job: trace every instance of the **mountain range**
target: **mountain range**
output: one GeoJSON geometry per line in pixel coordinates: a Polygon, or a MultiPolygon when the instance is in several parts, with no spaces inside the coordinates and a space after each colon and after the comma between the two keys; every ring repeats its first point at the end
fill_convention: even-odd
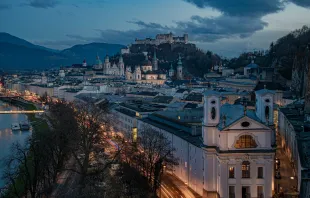
{"type": "Polygon", "coordinates": [[[44,69],[54,67],[58,67],[62,65],[69,65],[82,63],[84,59],[90,64],[96,63],[95,62],[97,54],[103,59],[106,54],[110,56],[119,53],[121,48],[126,47],[118,44],[98,43],[92,43],[81,45],[76,45],[70,48],[62,50],[56,50],[33,44],[23,39],[14,36],[7,33],[0,33],[0,68],[4,70],[25,69],[23,70],[38,69],[44,69]]]}

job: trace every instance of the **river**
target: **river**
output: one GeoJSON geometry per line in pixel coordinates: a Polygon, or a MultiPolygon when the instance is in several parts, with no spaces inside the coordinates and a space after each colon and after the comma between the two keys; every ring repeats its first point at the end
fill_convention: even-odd
{"type": "MultiPolygon", "coordinates": [[[[26,121],[28,117],[24,114],[0,114],[0,188],[5,186],[3,185],[5,185],[3,180],[1,179],[3,171],[3,159],[4,158],[10,154],[11,144],[15,142],[19,142],[23,145],[26,139],[31,133],[31,131],[16,131],[12,132],[11,128],[11,124],[14,123],[18,123],[21,121],[26,121]]],[[[1,101],[0,102],[0,110],[17,110],[17,108],[13,106],[9,106],[1,101]]]]}

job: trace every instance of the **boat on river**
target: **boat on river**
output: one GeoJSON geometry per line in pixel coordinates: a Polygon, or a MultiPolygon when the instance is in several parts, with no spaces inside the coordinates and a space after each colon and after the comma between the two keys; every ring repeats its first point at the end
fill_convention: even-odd
{"type": "Polygon", "coordinates": [[[12,131],[15,131],[20,130],[20,125],[17,123],[12,123],[11,126],[12,131]]]}
{"type": "Polygon", "coordinates": [[[20,130],[24,131],[28,131],[30,128],[30,127],[29,123],[28,123],[24,121],[22,122],[20,122],[19,127],[20,125],[20,130]]]}

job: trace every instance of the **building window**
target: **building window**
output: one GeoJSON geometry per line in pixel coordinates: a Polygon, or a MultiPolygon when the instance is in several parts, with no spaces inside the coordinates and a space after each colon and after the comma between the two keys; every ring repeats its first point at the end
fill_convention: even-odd
{"type": "Polygon", "coordinates": [[[235,168],[233,167],[229,167],[229,178],[235,178],[235,168]]]}
{"type": "Polygon", "coordinates": [[[260,198],[264,198],[263,186],[257,186],[257,197],[260,198]]]}
{"type": "Polygon", "coordinates": [[[229,198],[235,198],[235,186],[229,186],[229,198]]]}
{"type": "Polygon", "coordinates": [[[269,116],[270,112],[269,106],[266,106],[265,109],[265,116],[267,122],[269,120],[269,116]]]}
{"type": "Polygon", "coordinates": [[[211,117],[213,121],[216,117],[216,111],[215,107],[212,107],[211,112],[211,117]]]}
{"type": "Polygon", "coordinates": [[[257,178],[263,178],[263,167],[258,167],[258,174],[257,178]]]}
{"type": "Polygon", "coordinates": [[[239,149],[246,148],[256,148],[257,146],[257,145],[254,139],[251,135],[242,135],[242,137],[241,135],[237,141],[236,140],[235,148],[239,149]]]}
{"type": "Polygon", "coordinates": [[[250,162],[248,161],[243,161],[242,164],[242,178],[250,178],[250,162]]]}

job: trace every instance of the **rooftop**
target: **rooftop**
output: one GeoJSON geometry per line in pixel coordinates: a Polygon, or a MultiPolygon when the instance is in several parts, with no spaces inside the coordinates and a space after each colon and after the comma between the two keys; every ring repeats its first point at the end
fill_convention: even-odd
{"type": "Polygon", "coordinates": [[[144,102],[140,100],[136,100],[134,101],[130,101],[122,103],[119,105],[122,107],[133,110],[139,112],[151,112],[160,111],[162,109],[166,107],[166,106],[156,104],[152,104],[148,102],[144,102]]]}
{"type": "Polygon", "coordinates": [[[255,111],[251,110],[246,110],[246,114],[244,114],[244,106],[242,105],[232,105],[227,103],[223,105],[222,104],[220,111],[221,115],[220,116],[220,121],[218,125],[219,130],[221,130],[227,127],[235,122],[240,119],[246,116],[247,117],[261,123],[261,121],[256,115],[255,111]],[[226,118],[225,120],[224,118],[224,114],[226,118]]]}

